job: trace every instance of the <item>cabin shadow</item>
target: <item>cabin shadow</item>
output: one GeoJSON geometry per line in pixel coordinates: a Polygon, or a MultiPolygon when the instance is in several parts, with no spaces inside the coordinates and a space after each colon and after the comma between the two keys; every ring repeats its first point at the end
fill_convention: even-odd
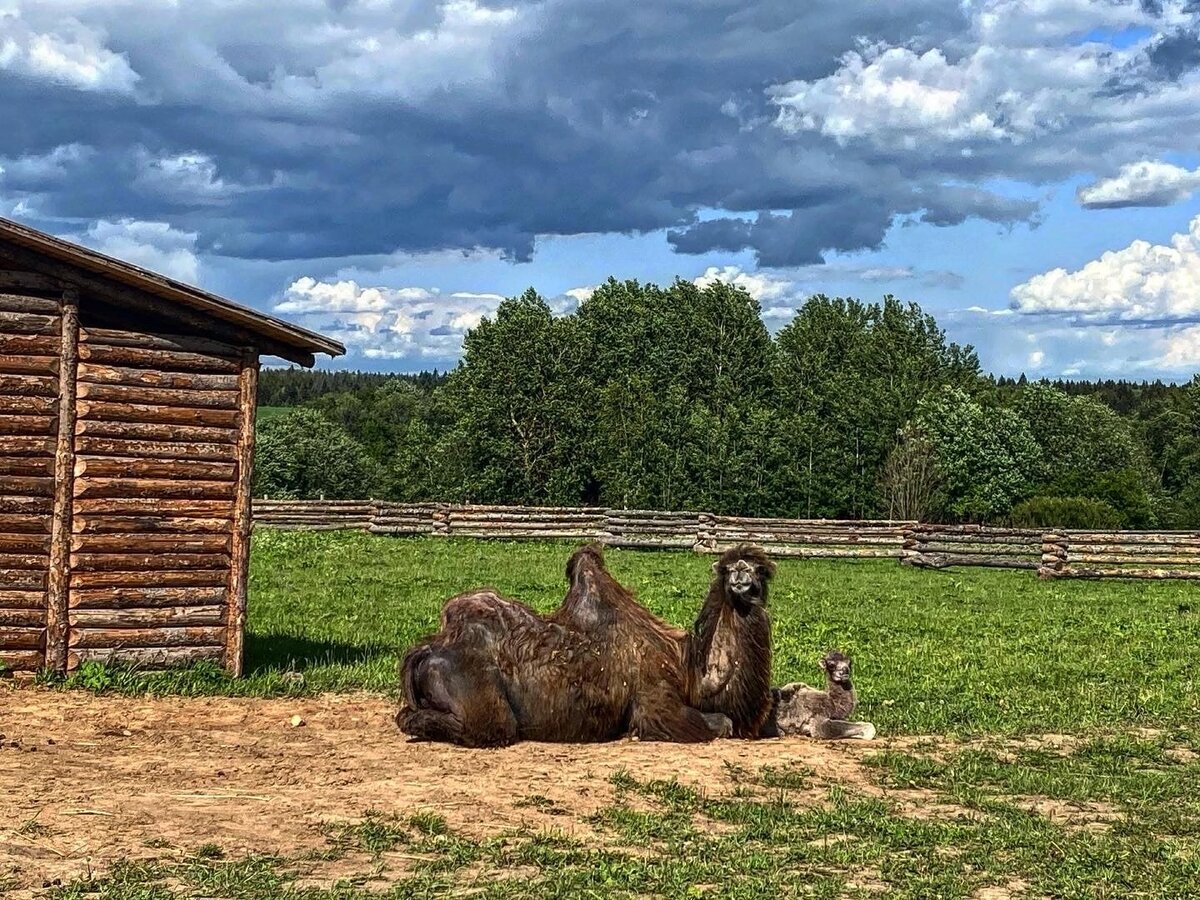
{"type": "Polygon", "coordinates": [[[380,645],[357,644],[285,634],[262,634],[246,633],[244,674],[252,676],[271,671],[293,671],[302,672],[316,666],[354,666],[396,653],[395,649],[380,645]]]}

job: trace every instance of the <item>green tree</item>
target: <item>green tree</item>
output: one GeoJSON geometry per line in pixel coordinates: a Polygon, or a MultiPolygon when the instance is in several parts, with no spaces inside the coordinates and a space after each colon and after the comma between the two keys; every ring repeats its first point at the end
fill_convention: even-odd
{"type": "Polygon", "coordinates": [[[454,424],[439,439],[440,450],[457,460],[462,478],[458,484],[448,485],[448,499],[498,503],[572,503],[581,494],[581,470],[576,457],[579,421],[585,411],[578,390],[579,353],[572,336],[574,322],[554,317],[547,302],[531,289],[519,297],[503,301],[494,317],[486,318],[465,336],[463,359],[443,388],[447,414],[454,424]]]}
{"type": "Polygon", "coordinates": [[[937,394],[921,401],[915,419],[915,425],[934,447],[940,484],[940,501],[937,505],[945,517],[960,521],[993,522],[1005,516],[1018,501],[1030,496],[1042,467],[1041,450],[1024,420],[1010,409],[983,405],[958,388],[945,388],[937,394]]]}
{"type": "Polygon", "coordinates": [[[1071,396],[1047,384],[1030,384],[1018,397],[1014,409],[1025,421],[1042,451],[1042,467],[1038,475],[1037,493],[1049,496],[1078,496],[1106,502],[1116,510],[1124,527],[1145,527],[1155,524],[1151,490],[1153,479],[1144,447],[1136,440],[1128,422],[1103,403],[1089,396],[1071,396]]]}
{"type": "Polygon", "coordinates": [[[879,491],[879,474],[901,428],[912,418],[921,399],[946,386],[975,391],[979,383],[979,363],[972,349],[948,342],[934,320],[915,304],[905,304],[888,295],[880,305],[818,295],[811,298],[778,336],[776,380],[778,419],[776,453],[789,455],[788,463],[775,473],[775,494],[793,515],[860,518],[877,513],[886,505],[879,491]]]}
{"type": "Polygon", "coordinates": [[[359,499],[374,496],[379,486],[380,467],[364,448],[341,427],[329,421],[316,411],[298,408],[262,423],[257,429],[254,474],[254,496],[276,499],[359,499]]]}

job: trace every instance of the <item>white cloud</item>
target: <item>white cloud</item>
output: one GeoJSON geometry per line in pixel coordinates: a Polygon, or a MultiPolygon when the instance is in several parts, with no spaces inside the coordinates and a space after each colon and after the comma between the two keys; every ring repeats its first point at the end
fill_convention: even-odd
{"type": "Polygon", "coordinates": [[[7,10],[0,9],[0,69],[22,76],[50,81],[84,91],[107,92],[122,94],[132,93],[139,79],[124,55],[116,53],[106,47],[104,32],[68,18],[60,21],[49,31],[37,31],[22,18],[20,9],[11,8],[7,10]]]}
{"type": "Polygon", "coordinates": [[[1027,356],[1027,362],[1029,366],[1036,369],[1041,367],[1045,361],[1046,355],[1044,351],[1040,350],[1034,350],[1027,356]]]}
{"type": "Polygon", "coordinates": [[[1169,335],[1162,343],[1162,355],[1153,363],[1169,370],[1200,371],[1200,326],[1193,326],[1169,335]]]}
{"type": "Polygon", "coordinates": [[[1200,316],[1200,216],[1196,216],[1187,233],[1173,235],[1170,246],[1154,245],[1139,239],[1122,250],[1110,251],[1073,272],[1058,268],[1036,276],[1012,289],[1013,308],[1024,314],[1073,314],[1089,321],[1155,321],[1186,320],[1200,316]]]}
{"type": "Polygon", "coordinates": [[[175,229],[166,223],[122,219],[117,221],[100,220],[90,226],[85,235],[76,235],[71,238],[101,252],[178,280],[194,285],[199,283],[199,262],[195,250],[198,234],[175,229]]]}
{"type": "Polygon", "coordinates": [[[723,267],[711,266],[701,275],[694,279],[694,283],[702,288],[717,282],[724,282],[745,290],[752,297],[762,303],[768,303],[791,295],[794,291],[795,281],[763,272],[747,273],[739,267],[730,265],[723,267]]]}
{"type": "Polygon", "coordinates": [[[479,325],[483,318],[494,313],[505,297],[494,293],[460,292],[445,294],[438,290],[415,287],[394,288],[362,286],[353,280],[321,281],[311,277],[304,277],[292,282],[274,311],[302,318],[326,333],[343,340],[349,348],[373,359],[430,359],[446,363],[459,355],[463,337],[467,331],[479,325]]]}
{"type": "Polygon", "coordinates": [[[1186,200],[1200,188],[1200,168],[1190,170],[1168,163],[1153,161],[1141,161],[1122,166],[1117,175],[1101,179],[1090,185],[1082,187],[1077,191],[1077,198],[1082,205],[1089,208],[1115,208],[1133,206],[1166,206],[1186,200]]]}
{"type": "Polygon", "coordinates": [[[767,94],[778,109],[775,125],[787,133],[818,132],[844,144],[863,139],[883,148],[928,152],[933,144],[972,144],[958,153],[968,159],[981,147],[1002,142],[1020,146],[1055,133],[1100,141],[1100,133],[1109,135],[1110,144],[1136,133],[1143,142],[1176,118],[1192,119],[1200,107],[1200,93],[1194,78],[1151,84],[1142,93],[1109,91],[1112,84],[1125,82],[1139,63],[1139,56],[1170,24],[1184,20],[1178,4],[1169,3],[1161,18],[1152,17],[1136,2],[1096,4],[1079,0],[1004,0],[963,5],[972,15],[972,44],[963,49],[932,48],[921,53],[906,46],[864,45],[843,55],[839,69],[821,79],[793,81],[771,87],[767,94]],[[1120,49],[1105,41],[1067,40],[1100,29],[1118,31],[1141,26],[1147,35],[1120,49]]]}

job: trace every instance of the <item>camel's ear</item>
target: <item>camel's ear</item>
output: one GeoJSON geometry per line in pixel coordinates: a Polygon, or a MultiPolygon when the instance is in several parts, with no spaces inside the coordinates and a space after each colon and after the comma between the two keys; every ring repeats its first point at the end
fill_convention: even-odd
{"type": "Polygon", "coordinates": [[[721,565],[719,560],[714,561],[711,568],[714,575],[718,574],[721,569],[721,565]]]}

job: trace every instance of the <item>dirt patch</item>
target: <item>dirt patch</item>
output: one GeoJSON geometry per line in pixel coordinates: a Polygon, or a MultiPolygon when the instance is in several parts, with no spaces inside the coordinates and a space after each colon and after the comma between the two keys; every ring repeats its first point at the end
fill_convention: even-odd
{"type": "Polygon", "coordinates": [[[523,744],[502,750],[480,751],[408,742],[394,729],[392,703],[375,695],[331,695],[293,700],[96,697],[81,693],[0,686],[0,882],[28,889],[104,871],[115,858],[153,858],[214,843],[233,855],[253,852],[295,854],[326,848],[321,823],[359,819],[367,809],[403,815],[435,810],[455,829],[480,837],[527,825],[587,839],[590,831],[579,819],[613,803],[615,790],[608,778],[622,767],[638,780],[677,778],[712,795],[732,789],[727,763],[755,772],[764,765],[808,767],[817,781],[869,788],[870,773],[859,765],[862,755],[887,746],[887,742],[823,744],[800,738],[759,742],[722,741],[701,747],[629,742],[598,745],[523,744]]]}

